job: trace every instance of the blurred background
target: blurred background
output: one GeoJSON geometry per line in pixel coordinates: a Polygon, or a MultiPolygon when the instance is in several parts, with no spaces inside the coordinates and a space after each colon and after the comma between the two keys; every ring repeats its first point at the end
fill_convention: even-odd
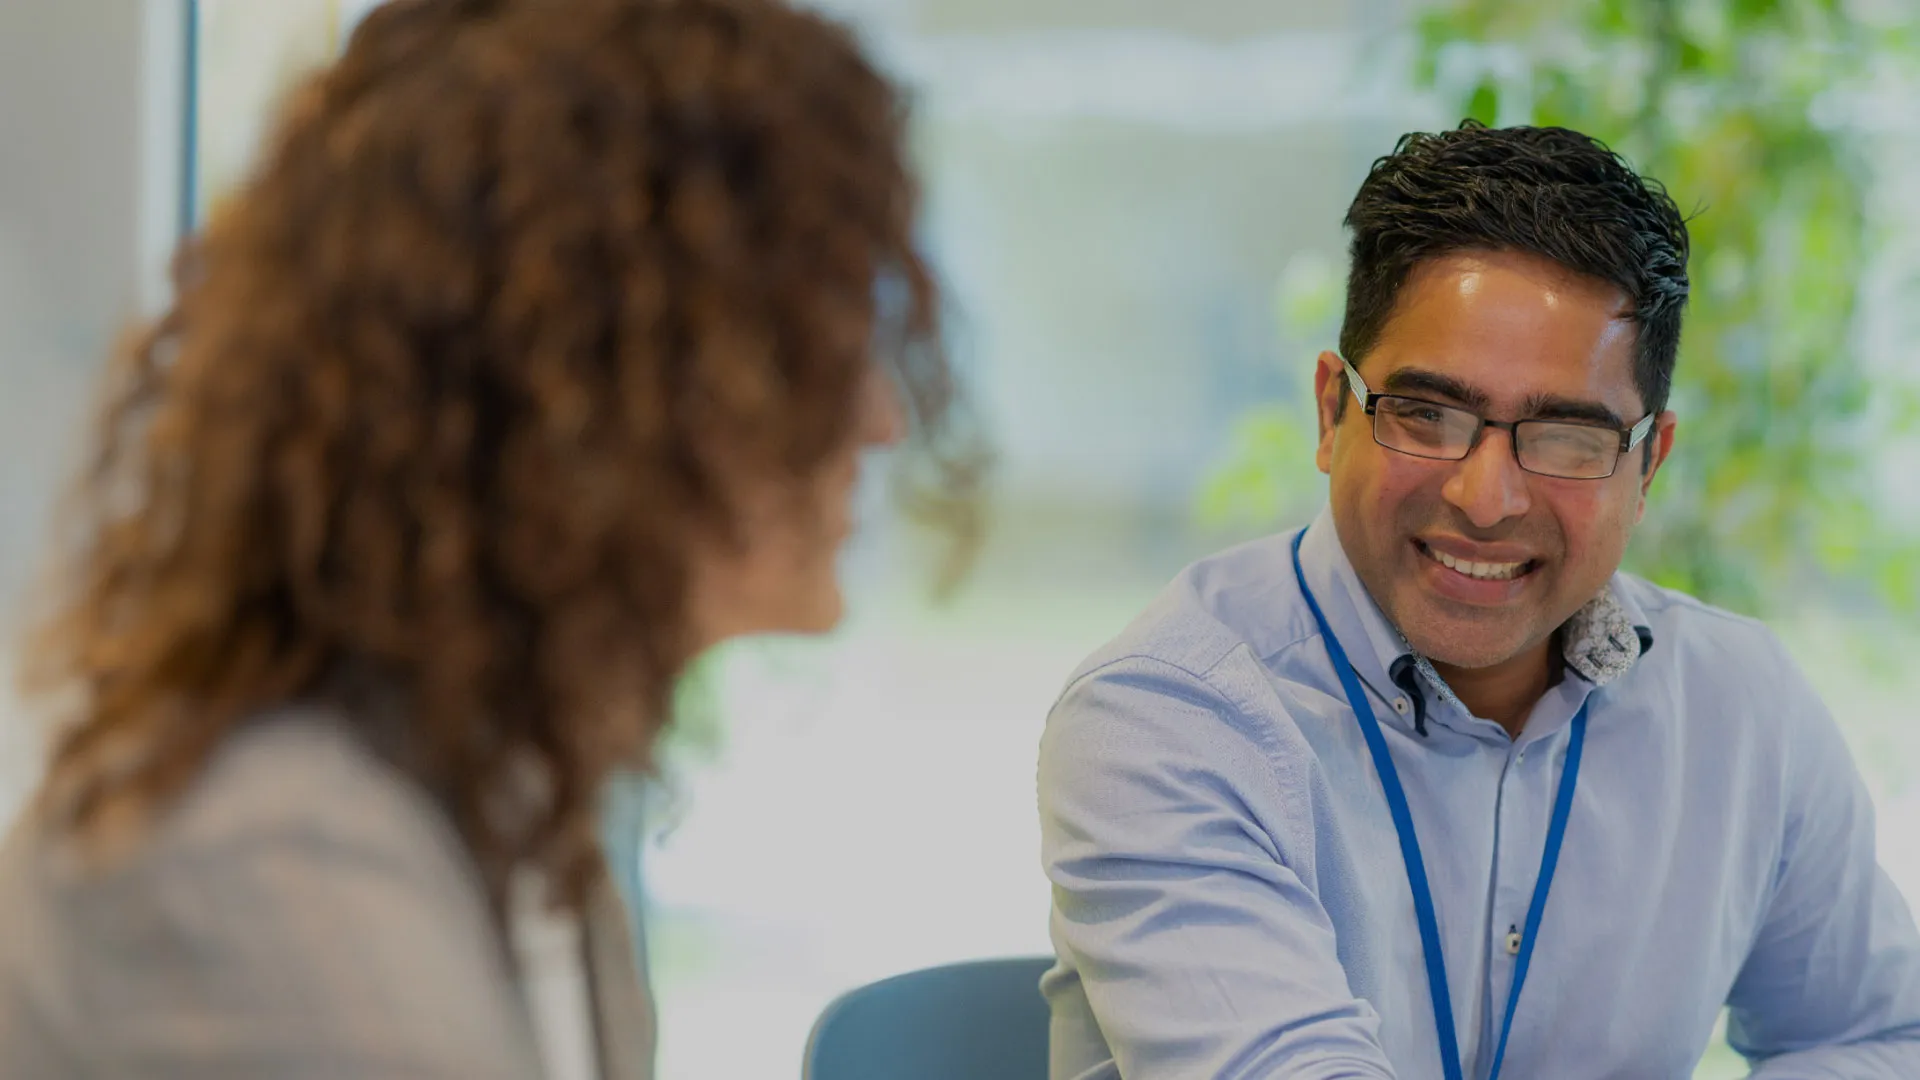
{"type": "MultiPolygon", "coordinates": [[[[970,957],[1046,952],[1047,887],[1039,871],[1033,783],[1037,736],[1064,677],[1185,563],[1231,542],[1305,521],[1325,494],[1311,463],[1310,359],[1335,338],[1344,260],[1340,218],[1366,167],[1405,131],[1483,121],[1565,123],[1603,137],[1668,186],[1694,220],[1694,295],[1678,380],[1681,439],[1631,563],[1637,571],[1772,622],[1800,656],[1846,729],[1881,808],[1881,859],[1912,902],[1920,903],[1920,716],[1920,402],[1920,19],[1911,0],[1034,0],[824,0],[915,93],[914,139],[929,193],[924,233],[951,293],[954,344],[1000,456],[987,547],[958,597],[932,602],[927,538],[894,521],[876,468],[862,533],[846,558],[851,618],[831,640],[755,642],[710,657],[691,679],[665,782],[649,795],[643,867],[661,1022],[661,1080],[795,1076],[809,1024],[838,992],[907,969],[970,957]]],[[[9,0],[0,7],[0,628],[9,643],[26,613],[102,359],[126,321],[165,302],[164,261],[178,234],[243,175],[284,88],[333,52],[369,3],[352,0],[9,0]]],[[[33,781],[39,734],[0,690],[0,823],[33,781]]],[[[1738,1059],[1713,1047],[1699,1077],[1743,1076],[1738,1059]]]]}

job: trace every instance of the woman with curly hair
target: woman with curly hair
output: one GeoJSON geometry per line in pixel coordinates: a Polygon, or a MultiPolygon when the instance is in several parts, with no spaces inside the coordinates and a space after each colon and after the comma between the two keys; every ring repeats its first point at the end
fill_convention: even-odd
{"type": "Polygon", "coordinates": [[[79,533],[49,619],[29,648],[28,688],[66,712],[42,787],[0,852],[0,1077],[524,1077],[571,1059],[608,1078],[650,1072],[650,1014],[596,843],[597,802],[616,770],[645,770],[677,676],[696,653],[737,634],[826,631],[842,612],[835,567],[862,450],[906,440],[922,489],[913,504],[965,529],[976,454],[951,419],[952,379],[936,341],[936,291],[912,239],[917,193],[902,156],[902,102],[840,27],[772,0],[394,0],[369,14],[337,61],[292,97],[258,170],[179,256],[176,303],[115,364],[103,425],[77,501],[79,533]],[[556,912],[581,942],[575,972],[591,1023],[558,1035],[533,1021],[511,940],[528,907],[556,912]]]}

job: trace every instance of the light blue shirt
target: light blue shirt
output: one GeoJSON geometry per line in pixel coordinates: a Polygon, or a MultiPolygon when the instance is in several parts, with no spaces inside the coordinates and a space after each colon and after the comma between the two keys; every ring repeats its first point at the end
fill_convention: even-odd
{"type": "MultiPolygon", "coordinates": [[[[1536,705],[1518,739],[1468,711],[1410,651],[1358,581],[1324,512],[1301,549],[1308,582],[1368,689],[1412,811],[1435,901],[1462,1060],[1469,1078],[1487,1075],[1513,972],[1510,932],[1524,925],[1574,714],[1591,698],[1589,729],[1569,826],[1501,1072],[1517,1080],[1678,1080],[1692,1075],[1724,1003],[1731,1009],[1729,1040],[1767,1078],[1920,1079],[1920,933],[1894,886],[1876,864],[1873,807],[1834,722],[1775,637],[1761,625],[1621,573],[1565,634],[1568,670],[1536,705]]],[[[1052,1080],[1294,1080],[1440,1077],[1438,1041],[1408,879],[1379,778],[1294,575],[1288,534],[1251,543],[1189,567],[1132,626],[1085,663],[1049,716],[1039,776],[1044,865],[1053,884],[1056,967],[1042,983],[1053,1009],[1052,1080]]]]}

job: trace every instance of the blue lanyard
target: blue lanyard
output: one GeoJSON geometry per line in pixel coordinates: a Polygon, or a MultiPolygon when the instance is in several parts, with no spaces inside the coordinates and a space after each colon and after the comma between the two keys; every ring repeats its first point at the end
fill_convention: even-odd
{"type": "MultiPolygon", "coordinates": [[[[1464,1080],[1434,905],[1408,803],[1370,701],[1344,651],[1307,584],[1299,555],[1304,531],[1293,541],[1293,561],[1300,588],[1323,636],[1332,663],[1364,735],[1382,785],[1399,841],[1412,893],[1422,943],[1445,1080],[1464,1080]]],[[[1497,1080],[1559,856],[1575,789],[1587,725],[1588,705],[1584,703],[1572,723],[1570,740],[1534,891],[1527,917],[1497,1049],[1487,1080],[1497,1080]]]]}

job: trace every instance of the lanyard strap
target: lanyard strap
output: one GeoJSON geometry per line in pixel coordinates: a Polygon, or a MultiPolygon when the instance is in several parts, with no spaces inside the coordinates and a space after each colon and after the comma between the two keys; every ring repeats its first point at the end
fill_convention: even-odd
{"type": "MultiPolygon", "coordinates": [[[[1365,690],[1307,583],[1299,554],[1305,530],[1293,540],[1293,561],[1300,589],[1317,623],[1335,671],[1362,730],[1379,777],[1396,830],[1414,902],[1423,949],[1445,1080],[1464,1080],[1435,909],[1407,799],[1365,690]]],[[[1588,706],[1585,702],[1575,716],[1540,867],[1526,921],[1496,1053],[1487,1080],[1497,1080],[1559,856],[1575,790],[1587,724],[1588,706]]]]}

